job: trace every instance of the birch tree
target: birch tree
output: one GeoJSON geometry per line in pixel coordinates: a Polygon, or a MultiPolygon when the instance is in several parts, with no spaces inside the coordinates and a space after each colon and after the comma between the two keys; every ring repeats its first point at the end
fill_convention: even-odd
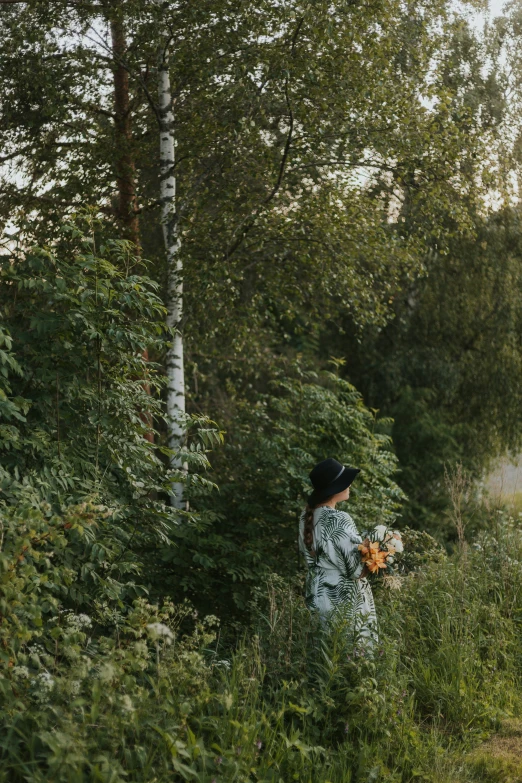
{"type": "MultiPolygon", "coordinates": [[[[117,232],[136,215],[132,202],[138,200],[143,254],[164,290],[173,337],[168,356],[170,445],[179,450],[186,390],[188,408],[219,414],[235,391],[266,380],[277,358],[308,344],[314,352],[320,325],[348,311],[361,329],[370,323],[384,325],[392,315],[395,291],[422,267],[426,244],[443,245],[448,233],[448,214],[454,234],[467,227],[466,198],[478,198],[475,173],[488,137],[482,92],[471,102],[455,83],[453,72],[468,65],[448,50],[449,0],[422,0],[406,7],[401,0],[373,4],[320,0],[312,5],[293,1],[237,4],[236,0],[145,2],[123,2],[126,41],[113,29],[113,44],[106,21],[120,5],[32,1],[4,8],[0,20],[0,79],[4,88],[0,110],[0,222],[23,220],[30,213],[46,242],[66,213],[86,204],[95,205],[110,217],[117,232]],[[115,145],[115,113],[123,138],[132,124],[132,167],[115,145]],[[113,105],[114,77],[124,84],[127,74],[132,101],[113,105]],[[166,29],[175,31],[176,67],[169,72],[166,29]],[[393,221],[402,199],[410,209],[408,224],[393,221]],[[161,119],[161,169],[159,173],[157,143],[159,115],[161,119]],[[174,163],[173,96],[175,100],[177,156],[174,163]],[[156,95],[160,39],[160,111],[156,95]],[[118,211],[113,206],[118,180],[122,188],[118,211]],[[17,166],[17,177],[3,176],[10,163],[17,166]],[[183,354],[190,383],[184,384],[183,354]]],[[[454,18],[457,33],[464,21],[454,18]]]]}
{"type": "MultiPolygon", "coordinates": [[[[160,188],[161,222],[165,247],[167,270],[167,292],[166,296],[167,316],[167,324],[172,336],[166,356],[167,392],[168,442],[173,453],[171,464],[174,469],[186,470],[178,453],[184,437],[185,388],[183,350],[183,337],[181,331],[181,325],[183,302],[183,273],[176,207],[176,180],[174,172],[175,154],[174,119],[169,69],[169,36],[165,33],[160,51],[158,72],[159,80],[160,165],[160,188]]],[[[174,506],[181,508],[185,505],[183,497],[183,483],[174,483],[171,499],[174,506]]]]}

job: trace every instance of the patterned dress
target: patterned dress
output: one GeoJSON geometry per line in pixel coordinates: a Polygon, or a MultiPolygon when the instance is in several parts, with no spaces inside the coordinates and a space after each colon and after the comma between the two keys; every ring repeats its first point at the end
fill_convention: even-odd
{"type": "Polygon", "coordinates": [[[332,621],[341,621],[354,642],[371,647],[377,640],[377,622],[374,602],[371,588],[367,580],[359,578],[363,568],[358,547],[362,540],[349,514],[323,505],[314,511],[313,534],[315,557],[310,554],[304,543],[304,512],[301,517],[299,531],[299,545],[307,563],[306,602],[309,609],[317,611],[323,624],[332,621]]]}

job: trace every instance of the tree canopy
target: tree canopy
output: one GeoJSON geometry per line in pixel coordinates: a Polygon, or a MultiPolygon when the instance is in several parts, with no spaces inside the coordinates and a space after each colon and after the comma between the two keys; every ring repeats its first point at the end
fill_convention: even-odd
{"type": "MultiPolygon", "coordinates": [[[[459,460],[479,479],[491,458],[520,445],[518,376],[520,363],[518,209],[515,203],[518,41],[517,9],[481,32],[467,13],[442,0],[315,3],[225,0],[153,3],[136,0],[44,3],[31,1],[2,5],[0,220],[3,226],[2,289],[6,424],[5,499],[30,486],[58,504],[94,492],[130,506],[135,481],[143,483],[143,502],[174,547],[157,568],[191,592],[235,550],[227,580],[256,581],[256,553],[246,570],[243,516],[250,514],[248,552],[271,551],[270,538],[280,536],[283,546],[270,567],[284,570],[293,559],[293,519],[305,495],[307,469],[327,449],[346,459],[382,462],[371,493],[362,495],[368,516],[392,513],[401,495],[392,473],[407,496],[402,512],[411,524],[446,537],[444,467],[459,460]],[[172,214],[183,293],[183,319],[164,330],[165,307],[169,309],[169,265],[162,240],[159,137],[164,118],[157,91],[160,69],[168,67],[175,160],[170,171],[176,191],[172,214]],[[173,331],[183,334],[188,433],[170,469],[163,375],[173,331]],[[207,482],[189,469],[193,509],[182,526],[165,506],[165,493],[187,461],[203,468],[205,447],[219,442],[224,429],[226,446],[214,454],[207,482]],[[258,488],[274,471],[293,477],[258,504],[258,488]],[[306,396],[306,427],[293,419],[301,394],[306,396]],[[85,208],[97,217],[86,240],[81,227],[85,208]],[[312,434],[336,427],[348,439],[344,442],[312,434]],[[232,490],[242,474],[247,477],[240,498],[232,490]],[[198,564],[198,538],[209,545],[198,564]],[[333,416],[322,422],[322,406],[333,416]]],[[[249,589],[235,589],[238,605],[245,606],[249,589]]]]}

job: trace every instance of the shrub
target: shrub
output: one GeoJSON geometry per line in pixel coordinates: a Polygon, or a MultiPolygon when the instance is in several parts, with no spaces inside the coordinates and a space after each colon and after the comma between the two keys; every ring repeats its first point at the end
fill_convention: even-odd
{"type": "Polygon", "coordinates": [[[94,595],[82,585],[90,580],[86,531],[104,520],[104,510],[83,507],[53,518],[34,512],[4,520],[1,593],[2,628],[0,741],[1,781],[57,781],[199,781],[294,780],[327,783],[460,779],[458,755],[518,707],[522,664],[518,648],[522,602],[518,585],[502,577],[507,556],[511,575],[522,569],[522,540],[516,523],[499,515],[491,541],[486,534],[478,546],[427,564],[403,578],[402,590],[376,590],[381,641],[372,659],[347,645],[341,628],[322,636],[304,606],[300,586],[275,577],[256,593],[252,628],[235,650],[224,648],[215,618],[200,619],[189,605],[153,604],[124,590],[117,595],[101,583],[94,595]],[[20,544],[27,547],[20,558],[20,544]]]}
{"type": "MultiPolygon", "coordinates": [[[[198,523],[193,514],[178,511],[169,504],[169,490],[173,481],[186,481],[185,475],[169,469],[169,451],[161,439],[164,428],[161,393],[164,380],[156,363],[146,360],[146,354],[165,350],[164,310],[155,285],[144,273],[144,265],[138,266],[129,242],[103,238],[104,225],[89,217],[64,225],[53,246],[29,248],[19,245],[0,265],[0,311],[5,324],[0,330],[0,499],[8,506],[47,505],[44,518],[85,502],[106,507],[110,513],[107,522],[97,521],[96,535],[86,532],[95,562],[107,564],[106,569],[93,572],[98,580],[119,580],[123,571],[147,573],[142,582],[158,591],[158,552],[173,545],[172,530],[177,528],[182,517],[186,529],[198,523]],[[155,444],[146,436],[155,435],[155,444]]],[[[186,418],[188,436],[180,455],[190,468],[190,482],[206,489],[212,486],[201,473],[208,466],[207,447],[221,441],[219,434],[206,417],[194,416],[186,418]]]]}
{"type": "MultiPolygon", "coordinates": [[[[209,520],[204,536],[198,542],[198,557],[203,565],[198,582],[195,573],[192,590],[195,597],[206,591],[211,599],[206,606],[214,611],[234,602],[236,612],[247,607],[252,588],[273,572],[290,575],[300,570],[297,545],[298,520],[311,488],[307,475],[315,463],[329,456],[362,470],[353,486],[348,509],[362,529],[377,523],[394,524],[403,496],[394,479],[397,462],[391,450],[389,437],[379,431],[381,424],[365,406],[360,395],[351,385],[334,374],[305,372],[297,365],[293,370],[294,376],[273,383],[269,394],[255,395],[251,400],[236,401],[224,448],[213,454],[213,477],[219,488],[219,494],[193,495],[194,506],[209,520]]],[[[179,560],[179,553],[173,553],[182,575],[187,574],[179,560]]]]}
{"type": "Polygon", "coordinates": [[[83,497],[97,495],[102,502],[139,503],[140,489],[160,489],[164,474],[155,451],[145,437],[153,417],[162,416],[157,391],[161,382],[156,364],[145,361],[144,350],[162,346],[161,322],[164,310],[151,281],[141,274],[128,272],[132,261],[130,243],[96,237],[96,222],[84,226],[90,233],[84,234],[81,222],[64,226],[57,242],[52,247],[16,248],[10,257],[2,257],[0,308],[9,333],[10,363],[4,360],[3,393],[12,406],[9,428],[3,430],[1,487],[8,502],[18,502],[22,495],[52,502],[75,502],[83,497]]]}

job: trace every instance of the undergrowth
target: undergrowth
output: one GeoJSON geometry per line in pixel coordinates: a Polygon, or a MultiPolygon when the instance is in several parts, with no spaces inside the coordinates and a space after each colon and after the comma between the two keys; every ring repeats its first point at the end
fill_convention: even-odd
{"type": "Polygon", "coordinates": [[[462,763],[463,755],[518,710],[522,662],[519,643],[522,612],[522,538],[516,521],[498,513],[473,547],[462,546],[450,559],[424,535],[412,533],[409,547],[417,566],[401,579],[401,589],[377,589],[381,640],[372,657],[346,645],[342,627],[324,636],[304,606],[299,582],[291,584],[275,576],[258,590],[252,606],[252,628],[233,648],[224,645],[217,618],[199,618],[189,604],[154,606],[143,596],[126,603],[101,584],[94,598],[75,608],[62,599],[66,592],[57,579],[61,567],[73,584],[90,561],[81,557],[86,512],[91,526],[107,515],[102,509],[81,507],[61,518],[37,512],[4,515],[1,566],[1,646],[0,781],[54,781],[58,783],[145,781],[306,781],[316,783],[471,780],[475,769],[462,763]]]}

